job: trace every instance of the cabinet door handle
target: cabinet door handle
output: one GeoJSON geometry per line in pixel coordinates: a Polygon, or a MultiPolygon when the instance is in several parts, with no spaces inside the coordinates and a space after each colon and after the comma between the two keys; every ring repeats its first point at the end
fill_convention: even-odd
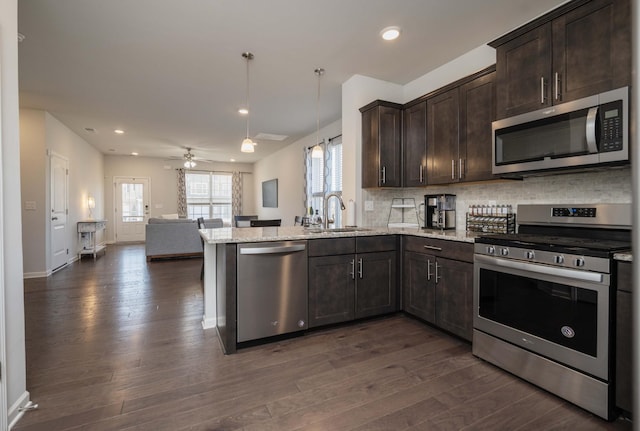
{"type": "Polygon", "coordinates": [[[423,183],[424,179],[424,168],[422,164],[422,162],[419,167],[419,182],[422,183],[423,183]]]}
{"type": "Polygon", "coordinates": [[[435,263],[435,283],[437,284],[441,278],[441,276],[439,276],[438,271],[441,266],[439,265],[437,261],[435,263]]]}
{"type": "Polygon", "coordinates": [[[541,96],[541,100],[540,98],[541,104],[545,104],[546,103],[545,86],[545,78],[543,77],[542,76],[540,80],[541,96]]]}
{"type": "Polygon", "coordinates": [[[382,166],[381,171],[381,184],[385,184],[386,182],[386,167],[384,166],[382,166]]]}
{"type": "Polygon", "coordinates": [[[458,178],[461,179],[463,178],[464,170],[464,162],[462,158],[459,158],[459,173],[458,178]]]}
{"type": "Polygon", "coordinates": [[[427,281],[430,281],[432,276],[431,269],[432,265],[431,260],[428,260],[427,263],[427,281]]]}
{"type": "Polygon", "coordinates": [[[350,273],[352,280],[355,280],[355,259],[352,259],[351,262],[351,271],[350,273]]]}
{"type": "Polygon", "coordinates": [[[555,81],[554,85],[555,89],[554,90],[555,96],[555,100],[557,101],[561,100],[560,81],[560,75],[557,71],[555,74],[555,81]]]}
{"type": "Polygon", "coordinates": [[[442,248],[440,247],[428,245],[427,245],[422,246],[426,249],[438,251],[442,251],[442,248]]]}
{"type": "Polygon", "coordinates": [[[363,277],[363,260],[361,257],[358,261],[358,275],[361,280],[363,277]]]}
{"type": "Polygon", "coordinates": [[[453,158],[451,161],[451,179],[454,180],[455,178],[455,161],[453,158]]]}
{"type": "Polygon", "coordinates": [[[51,220],[53,221],[58,220],[58,217],[52,217],[51,220]]]}

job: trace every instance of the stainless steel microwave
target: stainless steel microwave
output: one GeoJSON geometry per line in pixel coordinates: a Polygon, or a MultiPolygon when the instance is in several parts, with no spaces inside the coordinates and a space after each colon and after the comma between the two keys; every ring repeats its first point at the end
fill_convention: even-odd
{"type": "Polygon", "coordinates": [[[551,170],[595,166],[606,164],[623,163],[629,160],[628,132],[629,128],[628,87],[618,89],[581,99],[496,121],[492,123],[493,140],[493,174],[506,176],[551,170]]]}

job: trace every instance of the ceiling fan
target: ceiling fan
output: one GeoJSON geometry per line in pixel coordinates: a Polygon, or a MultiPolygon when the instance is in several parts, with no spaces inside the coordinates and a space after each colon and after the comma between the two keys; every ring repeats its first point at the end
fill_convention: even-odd
{"type": "Polygon", "coordinates": [[[194,157],[191,152],[191,148],[187,147],[186,146],[187,152],[183,156],[185,160],[184,165],[185,168],[189,169],[194,167],[198,164],[194,161],[194,157]]]}

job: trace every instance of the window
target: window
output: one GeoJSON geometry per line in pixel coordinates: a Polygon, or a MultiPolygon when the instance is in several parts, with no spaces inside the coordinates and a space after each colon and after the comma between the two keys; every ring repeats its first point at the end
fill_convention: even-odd
{"type": "Polygon", "coordinates": [[[211,218],[221,218],[226,225],[230,225],[232,216],[232,175],[224,173],[202,172],[190,172],[185,174],[186,183],[187,217],[191,219],[196,219],[201,216],[206,219],[211,218]]]}
{"type": "MultiPolygon", "coordinates": [[[[322,144],[323,150],[323,158],[312,158],[310,148],[306,153],[306,162],[307,166],[306,177],[306,199],[307,213],[311,208],[315,216],[316,210],[319,216],[326,217],[322,214],[323,198],[326,193],[338,193],[341,197],[342,191],[342,144],[341,137],[330,139],[328,144],[322,144]]],[[[328,215],[335,220],[335,226],[342,226],[342,213],[337,199],[331,199],[329,202],[328,215]]]]}

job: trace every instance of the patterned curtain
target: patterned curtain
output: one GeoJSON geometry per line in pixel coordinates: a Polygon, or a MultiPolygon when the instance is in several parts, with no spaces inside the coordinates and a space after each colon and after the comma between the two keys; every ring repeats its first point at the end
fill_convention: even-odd
{"type": "Polygon", "coordinates": [[[233,172],[232,175],[232,221],[234,216],[238,215],[242,215],[242,200],[243,194],[242,177],[242,173],[238,172],[233,172]]]}
{"type": "Polygon", "coordinates": [[[185,169],[181,168],[177,170],[178,197],[177,206],[177,211],[180,218],[187,218],[187,210],[186,187],[186,182],[185,169]]]}

